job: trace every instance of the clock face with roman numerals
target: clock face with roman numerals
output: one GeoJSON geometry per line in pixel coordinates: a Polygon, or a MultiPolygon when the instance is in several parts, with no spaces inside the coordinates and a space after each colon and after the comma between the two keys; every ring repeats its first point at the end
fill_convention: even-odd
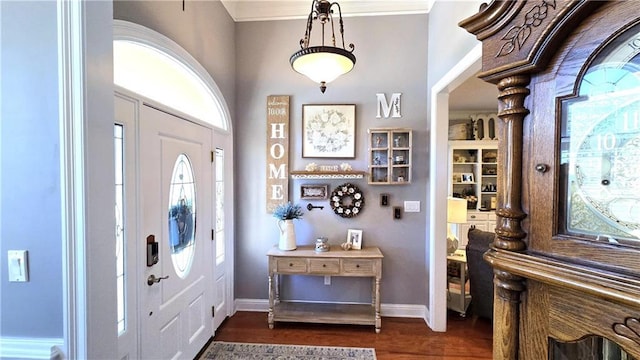
{"type": "Polygon", "coordinates": [[[578,96],[562,101],[562,128],[561,159],[566,198],[562,201],[566,208],[566,230],[571,233],[583,234],[588,237],[618,243],[626,243],[640,246],[640,25],[636,25],[625,32],[609,43],[590,64],[581,80],[578,96]]]}

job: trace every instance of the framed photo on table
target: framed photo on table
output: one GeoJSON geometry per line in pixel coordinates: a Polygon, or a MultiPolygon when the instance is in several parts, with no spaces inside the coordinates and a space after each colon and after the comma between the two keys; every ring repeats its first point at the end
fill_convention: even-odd
{"type": "Polygon", "coordinates": [[[302,128],[302,158],[355,158],[355,151],[356,147],[355,140],[356,129],[355,122],[355,105],[350,104],[322,105],[308,104],[303,105],[302,128]]]}
{"type": "Polygon", "coordinates": [[[362,248],[362,235],[363,231],[362,230],[352,229],[348,229],[347,238],[347,242],[351,244],[351,248],[357,250],[361,250],[362,248]]]}

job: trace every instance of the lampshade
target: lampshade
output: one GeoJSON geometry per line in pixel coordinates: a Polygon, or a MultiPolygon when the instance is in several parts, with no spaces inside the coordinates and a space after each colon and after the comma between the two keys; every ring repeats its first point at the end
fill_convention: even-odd
{"type": "Polygon", "coordinates": [[[326,84],[334,80],[338,77],[351,71],[355,65],[356,59],[353,54],[354,44],[349,44],[350,51],[345,49],[344,42],[344,29],[340,5],[336,2],[331,3],[326,0],[313,0],[310,13],[307,20],[307,25],[304,38],[300,40],[301,49],[293,54],[290,58],[290,64],[295,71],[306,76],[315,82],[320,84],[320,89],[324,93],[326,89],[326,84]],[[309,46],[311,35],[312,25],[314,20],[319,20],[322,27],[322,41],[320,46],[309,46]],[[338,8],[339,16],[339,30],[342,41],[342,47],[336,47],[336,40],[334,28],[333,11],[331,8],[335,6],[338,8]],[[331,32],[332,46],[325,45],[324,37],[325,33],[325,25],[331,23],[331,32]]]}
{"type": "Polygon", "coordinates": [[[458,239],[453,232],[451,228],[452,223],[458,224],[467,223],[467,201],[464,199],[456,198],[452,197],[448,197],[447,210],[448,233],[447,234],[447,254],[450,255],[454,254],[458,247],[459,243],[458,239]]]}
{"type": "Polygon", "coordinates": [[[447,223],[454,223],[461,224],[467,222],[467,201],[464,199],[456,198],[452,197],[448,197],[447,210],[447,223]]]}

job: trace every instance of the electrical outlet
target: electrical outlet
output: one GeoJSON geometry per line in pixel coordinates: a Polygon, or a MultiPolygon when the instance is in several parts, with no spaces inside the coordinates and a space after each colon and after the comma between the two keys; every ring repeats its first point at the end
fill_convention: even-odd
{"type": "Polygon", "coordinates": [[[325,275],[324,278],[324,285],[331,285],[331,276],[325,275]]]}

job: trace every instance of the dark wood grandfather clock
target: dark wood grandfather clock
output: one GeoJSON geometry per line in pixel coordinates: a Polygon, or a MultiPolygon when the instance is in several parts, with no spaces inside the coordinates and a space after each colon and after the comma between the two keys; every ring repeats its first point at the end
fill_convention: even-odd
{"type": "Polygon", "coordinates": [[[497,85],[499,92],[499,191],[496,237],[485,258],[495,268],[494,359],[640,359],[640,1],[575,1],[531,0],[527,1],[495,1],[482,7],[479,13],[461,22],[461,26],[482,41],[482,79],[497,85]]]}

